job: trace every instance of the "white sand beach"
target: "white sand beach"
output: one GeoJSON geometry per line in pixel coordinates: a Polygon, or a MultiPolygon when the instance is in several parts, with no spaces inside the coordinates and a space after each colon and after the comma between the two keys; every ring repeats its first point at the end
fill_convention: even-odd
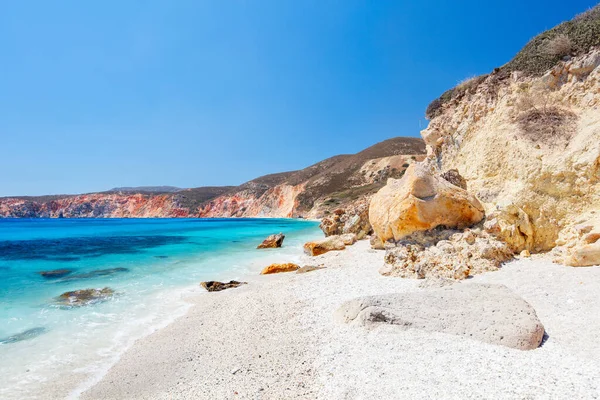
{"type": "Polygon", "coordinates": [[[479,282],[504,284],[531,304],[545,327],[547,338],[541,347],[527,352],[447,334],[398,329],[390,324],[368,329],[334,322],[333,315],[343,302],[359,296],[400,292],[432,290],[418,286],[424,281],[380,276],[378,270],[383,261],[383,252],[371,250],[367,241],[361,241],[341,252],[332,252],[316,257],[303,256],[303,265],[323,264],[328,268],[304,274],[288,273],[252,277],[247,286],[215,293],[203,293],[190,298],[193,306],[186,315],[134,344],[98,383],[81,394],[82,399],[406,399],[592,399],[600,397],[600,342],[597,337],[600,326],[600,268],[575,268],[556,265],[543,256],[509,262],[500,271],[483,274],[456,285],[467,285],[479,282]]]}

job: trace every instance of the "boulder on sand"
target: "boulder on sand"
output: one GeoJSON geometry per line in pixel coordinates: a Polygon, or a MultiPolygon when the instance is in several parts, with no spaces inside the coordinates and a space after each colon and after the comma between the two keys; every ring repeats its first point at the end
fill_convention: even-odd
{"type": "Polygon", "coordinates": [[[372,296],[354,299],[345,303],[335,312],[336,321],[362,326],[372,327],[378,324],[392,324],[403,330],[417,329],[429,332],[439,332],[467,337],[478,341],[524,350],[536,349],[541,343],[544,335],[544,328],[533,309],[527,302],[503,285],[479,284],[462,284],[433,290],[372,296]]]}
{"type": "Polygon", "coordinates": [[[481,221],[484,216],[484,208],[477,198],[465,190],[449,182],[437,174],[434,167],[425,163],[418,163],[410,165],[401,179],[389,179],[387,185],[374,195],[371,201],[369,212],[370,222],[378,238],[383,242],[393,239],[397,241],[410,234],[419,231],[425,231],[440,226],[462,229],[473,225],[481,221]]]}
{"type": "Polygon", "coordinates": [[[201,286],[205,288],[208,292],[215,292],[220,291],[231,288],[235,288],[248,283],[246,282],[240,282],[233,280],[226,283],[217,281],[205,281],[201,282],[201,286]]]}
{"type": "Polygon", "coordinates": [[[84,289],[62,293],[57,299],[57,303],[64,306],[84,306],[107,300],[114,295],[114,290],[108,287],[100,289],[99,288],[91,289],[84,289]]]}
{"type": "Polygon", "coordinates": [[[304,246],[304,252],[308,255],[313,256],[317,256],[325,253],[331,251],[342,250],[346,247],[343,240],[338,236],[330,236],[326,238],[321,240],[307,242],[304,246]]]}
{"type": "Polygon", "coordinates": [[[296,272],[297,274],[301,274],[310,272],[322,269],[326,268],[325,267],[321,265],[319,266],[304,266],[297,270],[296,272]]]}
{"type": "Polygon", "coordinates": [[[297,270],[300,268],[298,265],[291,263],[287,263],[279,264],[275,263],[270,265],[266,267],[261,271],[261,275],[272,274],[277,273],[288,272],[292,272],[297,270]]]}
{"type": "Polygon", "coordinates": [[[281,233],[277,234],[274,234],[267,237],[261,244],[257,246],[257,249],[272,248],[279,248],[281,247],[285,237],[286,236],[281,233]]]}

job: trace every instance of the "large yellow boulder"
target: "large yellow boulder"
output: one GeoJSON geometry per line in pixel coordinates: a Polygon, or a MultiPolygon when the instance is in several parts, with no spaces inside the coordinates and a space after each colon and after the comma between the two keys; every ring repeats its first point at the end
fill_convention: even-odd
{"type": "Polygon", "coordinates": [[[384,242],[392,239],[397,241],[408,235],[418,231],[425,231],[440,226],[462,229],[473,225],[481,221],[484,216],[484,208],[477,198],[465,190],[452,184],[439,176],[434,167],[424,163],[411,164],[401,179],[389,179],[387,185],[372,197],[369,212],[369,220],[378,238],[384,242]]]}

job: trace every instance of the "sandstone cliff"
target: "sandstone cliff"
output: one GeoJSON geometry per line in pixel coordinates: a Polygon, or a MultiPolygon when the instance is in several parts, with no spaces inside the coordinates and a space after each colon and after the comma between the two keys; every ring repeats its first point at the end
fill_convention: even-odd
{"type": "MultiPolygon", "coordinates": [[[[459,186],[476,196],[484,205],[485,221],[473,231],[485,250],[498,248],[497,238],[512,252],[526,254],[554,249],[557,261],[576,266],[600,264],[600,229],[598,217],[600,213],[600,5],[593,9],[536,37],[510,62],[487,75],[471,79],[446,92],[429,106],[426,113],[431,123],[421,134],[427,145],[427,159],[418,167],[429,172],[423,183],[441,176],[450,182],[458,194],[459,186]]],[[[429,271],[434,258],[441,260],[464,247],[459,234],[455,243],[445,240],[421,243],[408,235],[437,226],[454,227],[458,213],[443,213],[438,206],[435,214],[423,212],[427,204],[443,200],[437,191],[404,181],[393,180],[377,194],[370,207],[371,224],[382,241],[393,240],[387,257],[393,259],[388,269],[394,274],[429,271]],[[431,257],[407,257],[414,243],[431,252],[431,257]],[[431,196],[412,195],[423,191],[431,192],[431,196]],[[447,250],[434,252],[440,244],[447,250]]],[[[503,250],[492,258],[497,262],[506,258],[503,250]]],[[[373,244],[382,247],[377,239],[373,244]]]]}

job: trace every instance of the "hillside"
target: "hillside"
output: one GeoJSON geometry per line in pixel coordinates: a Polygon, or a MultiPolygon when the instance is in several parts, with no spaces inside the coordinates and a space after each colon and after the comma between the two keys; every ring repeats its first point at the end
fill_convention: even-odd
{"type": "Polygon", "coordinates": [[[387,177],[400,176],[409,164],[424,157],[425,145],[422,139],[397,137],[381,142],[356,154],[335,156],[298,171],[276,173],[259,177],[238,186],[208,187],[181,189],[168,186],[115,188],[105,192],[76,195],[23,196],[0,198],[0,218],[70,218],[201,217],[293,217],[302,216],[319,217],[325,215],[335,208],[343,206],[372,194],[384,185],[387,177]]]}

